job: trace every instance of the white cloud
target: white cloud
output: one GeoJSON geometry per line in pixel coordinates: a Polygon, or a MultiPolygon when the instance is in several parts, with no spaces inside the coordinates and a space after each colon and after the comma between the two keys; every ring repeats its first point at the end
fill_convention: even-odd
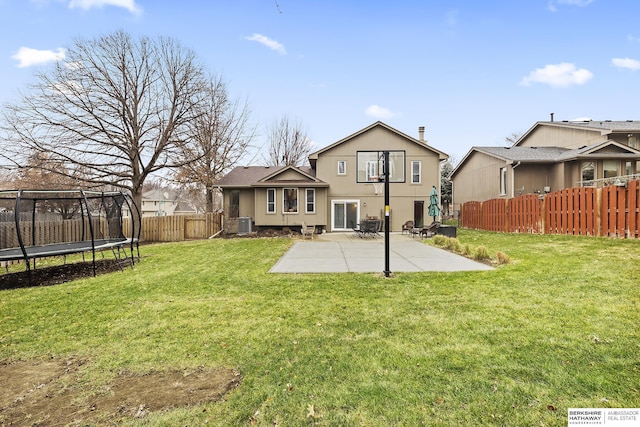
{"type": "Polygon", "coordinates": [[[366,115],[374,117],[380,119],[390,119],[400,114],[395,113],[384,107],[379,106],[374,104],[366,108],[365,113],[366,115]]]}
{"type": "Polygon", "coordinates": [[[533,83],[540,83],[549,85],[553,87],[566,87],[574,85],[583,85],[593,78],[593,73],[586,69],[577,69],[574,63],[561,63],[559,64],[551,64],[547,65],[543,68],[536,69],[527,76],[522,79],[520,83],[525,86],[529,86],[533,83]]]}
{"type": "Polygon", "coordinates": [[[557,5],[565,5],[572,6],[585,7],[594,2],[594,0],[551,0],[548,4],[548,9],[553,12],[557,12],[557,5]]]}
{"type": "Polygon", "coordinates": [[[132,13],[141,13],[142,9],[137,5],[136,6],[135,0],[70,0],[69,4],[69,8],[73,9],[76,8],[80,8],[86,10],[93,8],[100,8],[106,6],[112,6],[121,7],[127,10],[132,13]]]}
{"type": "Polygon", "coordinates": [[[286,55],[286,50],[282,44],[263,35],[255,33],[251,36],[245,36],[244,39],[257,42],[277,52],[282,55],[286,55]]]}
{"type": "Polygon", "coordinates": [[[562,4],[574,6],[584,7],[592,3],[593,3],[594,0],[557,0],[557,4],[562,4]]]}
{"type": "Polygon", "coordinates": [[[640,37],[636,37],[630,34],[627,36],[627,40],[631,43],[636,43],[640,42],[640,37]]]}
{"type": "Polygon", "coordinates": [[[640,61],[638,60],[627,58],[613,58],[612,63],[615,67],[628,69],[636,71],[636,70],[640,70],[640,61]]]}
{"type": "Polygon", "coordinates": [[[47,50],[40,50],[24,47],[20,47],[17,53],[12,56],[12,58],[18,61],[17,67],[23,68],[54,61],[65,59],[65,49],[59,47],[57,51],[47,50]]]}

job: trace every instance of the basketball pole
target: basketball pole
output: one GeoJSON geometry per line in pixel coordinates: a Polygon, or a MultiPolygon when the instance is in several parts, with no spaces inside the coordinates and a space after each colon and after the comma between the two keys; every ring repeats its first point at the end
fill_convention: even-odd
{"type": "Polygon", "coordinates": [[[385,277],[390,277],[390,255],[389,234],[390,218],[389,195],[389,151],[383,151],[383,174],[384,184],[385,226],[385,230],[384,234],[385,238],[385,269],[384,271],[385,277]]]}

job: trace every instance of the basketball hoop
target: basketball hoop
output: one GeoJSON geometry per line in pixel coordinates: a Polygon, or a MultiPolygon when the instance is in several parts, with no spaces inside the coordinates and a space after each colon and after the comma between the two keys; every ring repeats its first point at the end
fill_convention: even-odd
{"type": "Polygon", "coordinates": [[[379,182],[373,182],[374,190],[374,192],[376,195],[383,191],[384,186],[384,182],[379,182]]]}

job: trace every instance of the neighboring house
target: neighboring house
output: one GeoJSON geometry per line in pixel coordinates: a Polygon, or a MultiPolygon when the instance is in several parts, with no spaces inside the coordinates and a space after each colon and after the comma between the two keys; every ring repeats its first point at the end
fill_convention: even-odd
{"type": "Polygon", "coordinates": [[[280,167],[244,166],[235,168],[216,183],[223,191],[225,230],[232,233],[238,232],[238,224],[242,229],[248,221],[252,227],[300,227],[303,222],[328,231],[351,231],[362,219],[370,217],[385,218],[383,186],[378,180],[383,173],[382,151],[390,151],[390,231],[400,231],[406,220],[413,220],[418,226],[431,221],[427,213],[430,192],[433,186],[440,189],[440,162],[447,159],[448,155],[428,145],[424,138],[424,128],[419,128],[419,138],[415,139],[381,122],[377,122],[310,155],[309,159],[310,167],[280,167]]]}
{"type": "Polygon", "coordinates": [[[552,192],[565,188],[585,186],[622,185],[628,180],[640,178],[640,121],[608,121],[559,122],[551,120],[538,122],[510,147],[473,147],[451,173],[453,188],[452,193],[454,209],[458,211],[460,204],[469,201],[483,201],[495,198],[510,198],[523,194],[552,192]]]}
{"type": "Polygon", "coordinates": [[[175,206],[174,210],[173,215],[194,215],[198,213],[198,212],[197,208],[196,208],[186,201],[182,200],[178,200],[176,205],[175,206]]]}
{"type": "Polygon", "coordinates": [[[186,215],[197,214],[197,209],[186,201],[179,198],[177,193],[169,189],[154,189],[143,192],[142,199],[141,213],[142,217],[159,216],[186,215]]]}

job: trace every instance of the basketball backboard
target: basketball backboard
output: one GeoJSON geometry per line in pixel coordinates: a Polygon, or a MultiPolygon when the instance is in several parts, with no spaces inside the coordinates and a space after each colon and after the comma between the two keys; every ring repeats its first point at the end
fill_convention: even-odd
{"type": "MultiPolygon", "coordinates": [[[[383,151],[372,150],[368,151],[357,151],[356,155],[357,179],[357,183],[369,183],[383,181],[385,169],[384,171],[383,151]]],[[[389,150],[389,163],[390,167],[389,174],[389,183],[400,183],[405,182],[406,154],[404,150],[389,150]]]]}

